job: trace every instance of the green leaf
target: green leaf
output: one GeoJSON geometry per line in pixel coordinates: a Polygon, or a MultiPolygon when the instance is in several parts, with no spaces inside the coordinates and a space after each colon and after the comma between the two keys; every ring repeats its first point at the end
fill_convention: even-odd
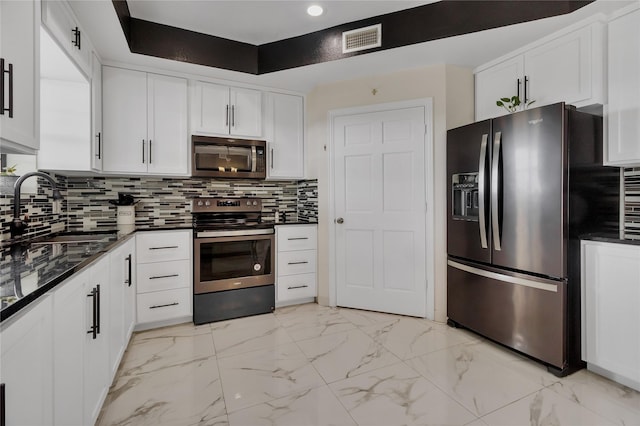
{"type": "Polygon", "coordinates": [[[507,98],[501,98],[499,99],[503,102],[511,102],[511,99],[507,98]]]}
{"type": "Polygon", "coordinates": [[[503,103],[502,101],[498,101],[497,100],[496,105],[501,107],[505,105],[503,103]]]}

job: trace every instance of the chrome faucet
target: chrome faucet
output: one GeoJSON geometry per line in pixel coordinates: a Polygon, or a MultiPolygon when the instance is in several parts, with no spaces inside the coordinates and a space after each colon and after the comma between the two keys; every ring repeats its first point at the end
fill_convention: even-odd
{"type": "Polygon", "coordinates": [[[10,227],[11,231],[11,238],[14,238],[15,236],[22,235],[28,226],[27,221],[20,218],[20,203],[21,205],[20,193],[22,183],[28,178],[32,176],[36,176],[41,177],[50,182],[53,192],[53,200],[62,200],[63,198],[54,179],[45,173],[39,172],[30,172],[23,175],[15,182],[14,189],[14,216],[10,227]]]}

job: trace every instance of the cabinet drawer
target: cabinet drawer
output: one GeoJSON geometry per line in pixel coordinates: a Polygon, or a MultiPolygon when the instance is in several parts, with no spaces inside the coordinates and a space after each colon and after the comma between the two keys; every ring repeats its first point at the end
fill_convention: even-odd
{"type": "Polygon", "coordinates": [[[168,290],[142,294],[137,295],[137,311],[138,323],[156,322],[191,315],[191,293],[190,288],[181,288],[183,289],[168,290]]]}
{"type": "Polygon", "coordinates": [[[316,297],[316,274],[312,273],[310,274],[306,274],[283,276],[279,276],[277,280],[277,300],[282,301],[293,300],[312,297],[316,297]]]}
{"type": "Polygon", "coordinates": [[[316,250],[306,250],[302,251],[298,251],[278,253],[277,255],[278,269],[278,276],[301,274],[312,273],[316,273],[316,250]]]}
{"type": "Polygon", "coordinates": [[[168,262],[140,264],[137,269],[137,293],[144,293],[156,291],[183,288],[187,288],[191,286],[190,273],[191,264],[189,260],[183,260],[179,261],[172,261],[168,262]]]}
{"type": "Polygon", "coordinates": [[[136,237],[136,243],[137,263],[160,262],[178,260],[186,260],[190,259],[191,243],[192,245],[191,231],[181,231],[139,233],[136,237]]]}
{"type": "Polygon", "coordinates": [[[293,225],[289,226],[277,226],[277,247],[278,251],[309,250],[317,250],[317,245],[316,238],[317,234],[316,225],[293,225]]]}

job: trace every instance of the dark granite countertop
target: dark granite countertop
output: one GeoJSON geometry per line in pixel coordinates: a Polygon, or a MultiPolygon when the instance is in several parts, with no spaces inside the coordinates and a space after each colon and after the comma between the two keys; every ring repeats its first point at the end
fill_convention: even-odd
{"type": "Polygon", "coordinates": [[[301,220],[295,220],[297,221],[277,222],[279,223],[273,222],[274,227],[275,226],[292,225],[317,225],[317,222],[313,222],[301,220]]]}
{"type": "Polygon", "coordinates": [[[0,322],[11,317],[65,280],[97,259],[103,254],[133,236],[134,232],[146,231],[192,229],[191,223],[185,224],[153,225],[145,225],[127,228],[99,229],[86,229],[82,232],[68,232],[32,239],[21,239],[10,241],[3,241],[0,251],[0,322]],[[41,244],[58,235],[89,235],[96,236],[95,241],[55,243],[41,244]]]}
{"type": "Polygon", "coordinates": [[[628,239],[622,238],[617,234],[594,233],[596,234],[592,234],[582,235],[579,239],[584,240],[602,242],[619,244],[640,246],[640,240],[636,239],[628,239]]]}

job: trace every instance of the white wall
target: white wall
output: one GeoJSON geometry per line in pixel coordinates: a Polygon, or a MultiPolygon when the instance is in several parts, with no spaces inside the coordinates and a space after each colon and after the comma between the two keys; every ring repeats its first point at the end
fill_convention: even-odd
{"type": "Polygon", "coordinates": [[[473,122],[473,75],[471,70],[443,64],[424,68],[412,69],[390,74],[373,76],[351,81],[345,81],[316,87],[307,97],[306,114],[307,125],[306,144],[309,177],[318,179],[319,222],[318,227],[318,302],[326,306],[329,302],[329,285],[335,285],[328,273],[330,251],[328,230],[330,221],[334,218],[329,217],[329,161],[325,146],[329,143],[328,126],[328,114],[330,110],[414,99],[433,98],[434,179],[436,204],[435,211],[435,268],[435,320],[446,321],[446,129],[473,122]]]}

